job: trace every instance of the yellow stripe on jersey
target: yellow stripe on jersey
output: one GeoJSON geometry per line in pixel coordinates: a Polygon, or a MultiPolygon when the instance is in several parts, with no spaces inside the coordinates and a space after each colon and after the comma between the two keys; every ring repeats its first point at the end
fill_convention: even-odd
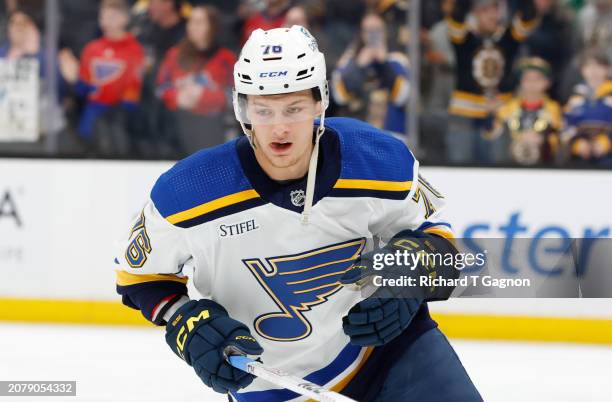
{"type": "Polygon", "coordinates": [[[162,281],[171,281],[178,282],[186,284],[188,282],[188,278],[184,277],[180,277],[170,274],[143,274],[145,275],[133,274],[119,270],[116,271],[117,277],[117,285],[122,286],[128,286],[147,282],[162,281]]]}
{"type": "Polygon", "coordinates": [[[170,223],[175,224],[189,220],[197,217],[231,205],[250,200],[255,198],[259,198],[261,196],[253,189],[247,190],[225,196],[202,204],[187,210],[169,216],[165,219],[170,223]]]}
{"type": "Polygon", "coordinates": [[[338,179],[333,188],[342,189],[365,189],[370,190],[393,191],[409,191],[412,187],[412,181],[406,181],[402,182],[392,181],[364,180],[356,179],[338,179]]]}

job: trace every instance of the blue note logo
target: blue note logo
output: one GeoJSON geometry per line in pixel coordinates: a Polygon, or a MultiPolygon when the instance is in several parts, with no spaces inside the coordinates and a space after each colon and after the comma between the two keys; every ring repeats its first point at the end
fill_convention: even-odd
{"type": "Polygon", "coordinates": [[[257,333],[264,338],[276,341],[296,341],[308,337],[312,331],[312,326],[305,315],[312,308],[325,302],[342,288],[339,279],[351,266],[356,258],[360,255],[365,245],[365,239],[361,238],[297,254],[266,258],[265,262],[258,258],[244,259],[243,262],[248,268],[262,287],[270,296],[280,310],[264,314],[255,319],[254,326],[257,333]]]}

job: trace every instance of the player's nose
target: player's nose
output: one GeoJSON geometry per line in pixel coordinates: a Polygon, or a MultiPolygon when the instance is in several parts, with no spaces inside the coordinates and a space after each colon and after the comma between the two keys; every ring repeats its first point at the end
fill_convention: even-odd
{"type": "Polygon", "coordinates": [[[272,133],[273,133],[275,139],[279,140],[283,140],[287,138],[287,137],[290,133],[290,129],[288,124],[280,123],[278,123],[273,125],[272,129],[272,133]]]}

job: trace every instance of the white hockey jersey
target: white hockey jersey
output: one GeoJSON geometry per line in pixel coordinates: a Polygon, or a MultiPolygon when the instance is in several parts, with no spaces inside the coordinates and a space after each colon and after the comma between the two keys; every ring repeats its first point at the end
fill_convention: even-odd
{"type": "MultiPolygon", "coordinates": [[[[126,304],[141,309],[147,318],[160,324],[160,312],[184,286],[183,265],[194,266],[193,283],[200,293],[224,306],[233,318],[246,324],[264,349],[262,360],[267,364],[339,391],[355,376],[373,349],[352,346],[342,330],[342,318],[352,306],[361,300],[361,294],[340,286],[338,279],[362,252],[371,250],[378,238],[384,242],[404,229],[422,230],[446,237],[452,237],[450,226],[442,217],[443,196],[418,175],[418,163],[402,142],[362,122],[344,118],[328,118],[321,142],[314,203],[309,225],[300,222],[306,179],[280,184],[269,179],[258,165],[248,141],[243,138],[198,153],[180,162],[160,177],[152,191],[150,200],[124,240],[117,256],[118,284],[126,304]]],[[[290,391],[273,388],[270,384],[256,379],[250,386],[233,395],[239,401],[301,400],[290,391]]]]}

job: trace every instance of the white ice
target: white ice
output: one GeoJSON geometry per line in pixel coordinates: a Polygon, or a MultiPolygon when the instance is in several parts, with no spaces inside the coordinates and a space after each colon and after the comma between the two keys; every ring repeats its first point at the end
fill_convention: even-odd
{"type": "MultiPolygon", "coordinates": [[[[198,379],[192,369],[171,353],[165,342],[162,331],[157,329],[13,324],[2,323],[0,327],[0,381],[41,380],[77,380],[77,397],[0,397],[5,400],[41,402],[45,400],[74,402],[78,401],[215,402],[228,401],[225,397],[208,390],[198,379]]],[[[612,347],[560,344],[461,341],[453,340],[454,345],[467,370],[486,401],[499,402],[612,402],[612,388],[610,384],[612,369],[612,347]]]]}

